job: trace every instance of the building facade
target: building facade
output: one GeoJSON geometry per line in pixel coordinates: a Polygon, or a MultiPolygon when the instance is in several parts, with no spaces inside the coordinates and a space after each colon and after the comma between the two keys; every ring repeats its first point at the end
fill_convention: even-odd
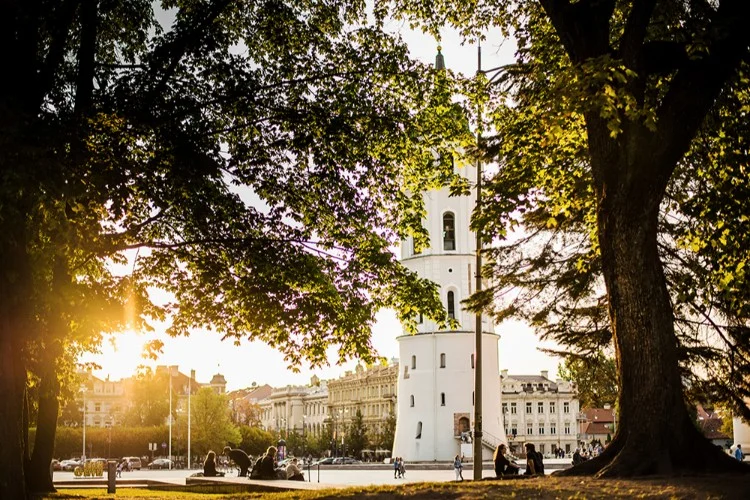
{"type": "Polygon", "coordinates": [[[515,454],[523,454],[525,443],[534,443],[538,452],[550,454],[561,448],[567,453],[573,452],[577,446],[579,403],[576,397],[574,387],[571,383],[558,379],[554,382],[549,379],[547,371],[542,371],[540,375],[508,375],[507,370],[503,370],[500,378],[502,386],[502,407],[505,423],[504,431],[507,436],[510,451],[515,454]]]}
{"type": "MultiPolygon", "coordinates": [[[[442,301],[449,316],[458,322],[458,328],[440,331],[435,323],[418,317],[418,333],[413,335],[404,330],[398,338],[400,363],[398,375],[398,416],[392,456],[401,456],[408,461],[439,461],[450,460],[461,451],[462,437],[465,442],[474,427],[474,359],[476,331],[476,316],[461,307],[461,302],[475,291],[475,262],[476,238],[469,228],[470,217],[475,204],[475,196],[452,197],[446,188],[424,194],[426,216],[424,223],[429,235],[430,246],[418,253],[411,240],[403,242],[401,250],[402,263],[420,276],[438,284],[442,301]]],[[[483,457],[489,459],[496,445],[505,441],[500,404],[501,397],[498,358],[498,337],[494,332],[494,326],[489,316],[482,316],[482,389],[483,457]]],[[[473,181],[477,169],[467,166],[460,173],[473,181]]]]}
{"type": "Polygon", "coordinates": [[[397,360],[391,360],[389,364],[384,366],[380,365],[366,369],[358,364],[354,372],[348,372],[342,377],[328,382],[329,395],[328,402],[330,416],[329,421],[335,438],[341,443],[345,430],[359,410],[371,438],[377,436],[383,429],[388,417],[396,412],[397,390],[397,380],[399,365],[397,360]]]}

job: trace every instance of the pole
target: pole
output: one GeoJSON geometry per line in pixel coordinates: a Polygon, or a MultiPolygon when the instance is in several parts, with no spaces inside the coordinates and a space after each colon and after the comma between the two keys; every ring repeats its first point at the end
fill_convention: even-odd
{"type": "Polygon", "coordinates": [[[86,389],[84,385],[82,388],[83,406],[83,427],[82,438],[83,436],[82,443],[82,462],[85,462],[86,452],[86,408],[85,391],[86,389]]]}
{"type": "MultiPolygon", "coordinates": [[[[473,452],[473,480],[482,480],[482,349],[482,311],[476,313],[475,354],[475,362],[474,385],[475,389],[474,406],[474,429],[473,452]]],[[[476,236],[476,289],[479,293],[482,289],[482,258],[481,254],[482,242],[481,230],[477,227],[476,236]]],[[[481,160],[478,155],[476,165],[477,172],[476,185],[476,212],[479,216],[481,209],[482,171],[481,160]]],[[[481,135],[481,113],[478,107],[477,112],[477,146],[480,147],[481,135]]],[[[481,44],[478,40],[477,55],[477,74],[481,74],[481,44]]]]}
{"type": "Polygon", "coordinates": [[[171,366],[168,367],[169,375],[169,430],[168,456],[169,460],[168,465],[169,470],[171,470],[172,440],[172,370],[171,366]]]}
{"type": "Polygon", "coordinates": [[[191,369],[190,374],[190,379],[188,389],[188,426],[187,433],[188,445],[187,449],[188,465],[188,470],[190,470],[192,462],[191,461],[191,402],[192,382],[194,378],[195,374],[195,370],[191,369]]]}

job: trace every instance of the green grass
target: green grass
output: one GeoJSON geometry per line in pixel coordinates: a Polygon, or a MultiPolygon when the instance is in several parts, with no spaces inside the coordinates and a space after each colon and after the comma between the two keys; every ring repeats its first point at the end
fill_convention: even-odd
{"type": "Polygon", "coordinates": [[[177,499],[181,500],[232,499],[252,499],[261,498],[271,500],[299,499],[304,500],[352,500],[356,499],[375,500],[393,500],[407,498],[422,500],[434,499],[449,500],[463,500],[512,498],[525,500],[550,499],[629,499],[633,498],[702,500],[711,499],[745,500],[750,499],[750,475],[740,476],[714,476],[654,478],[635,480],[599,480],[591,478],[569,478],[549,477],[521,480],[466,482],[417,483],[397,485],[358,487],[312,491],[296,491],[281,493],[234,493],[225,486],[217,487],[214,493],[204,493],[131,488],[119,488],[116,495],[108,495],[105,489],[61,489],[57,494],[46,496],[45,499],[177,499]]]}

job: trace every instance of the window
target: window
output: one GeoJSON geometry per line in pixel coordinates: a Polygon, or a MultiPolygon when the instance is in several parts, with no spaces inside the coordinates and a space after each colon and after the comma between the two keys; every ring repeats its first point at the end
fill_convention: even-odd
{"type": "Polygon", "coordinates": [[[101,404],[97,402],[94,406],[95,406],[94,411],[96,412],[100,412],[101,410],[101,404]]]}
{"type": "Polygon", "coordinates": [[[507,414],[508,412],[508,407],[507,403],[502,403],[502,412],[503,414],[507,414]]]}
{"type": "Polygon", "coordinates": [[[447,307],[448,315],[451,319],[455,319],[455,295],[453,291],[448,291],[447,296],[447,307]]]}
{"type": "Polygon", "coordinates": [[[440,356],[440,368],[445,368],[446,366],[446,357],[445,353],[441,353],[440,356]]]}
{"type": "Polygon", "coordinates": [[[571,445],[566,443],[565,448],[566,453],[570,453],[571,447],[571,445]]]}
{"type": "Polygon", "coordinates": [[[540,424],[539,427],[539,435],[544,435],[545,433],[545,428],[543,424],[540,424]]]}
{"type": "Polygon", "coordinates": [[[445,400],[446,402],[445,394],[446,393],[441,393],[441,406],[445,406],[445,400]]]}
{"type": "Polygon", "coordinates": [[[544,412],[544,403],[542,402],[538,402],[538,412],[539,414],[543,414],[544,412]]]}
{"type": "Polygon", "coordinates": [[[471,354],[470,360],[471,362],[471,368],[474,369],[474,354],[471,354]]]}
{"type": "Polygon", "coordinates": [[[569,402],[564,402],[563,405],[563,413],[567,414],[570,413],[570,406],[569,402]]]}
{"type": "Polygon", "coordinates": [[[422,429],[422,423],[420,420],[417,425],[417,428],[416,439],[421,439],[422,429]]]}
{"type": "Polygon", "coordinates": [[[531,402],[527,402],[526,405],[526,414],[531,414],[532,412],[532,404],[531,402]]]}
{"type": "Polygon", "coordinates": [[[556,426],[555,424],[551,424],[550,427],[550,434],[552,435],[556,435],[556,426]]]}
{"type": "Polygon", "coordinates": [[[564,427],[564,434],[569,435],[570,433],[570,424],[568,423],[566,423],[564,427]]]}
{"type": "Polygon", "coordinates": [[[414,395],[410,395],[410,406],[413,407],[415,406],[415,400],[414,395]]]}
{"type": "Polygon", "coordinates": [[[543,454],[545,453],[545,446],[544,444],[540,444],[539,447],[539,452],[543,454]]]}
{"type": "Polygon", "coordinates": [[[529,423],[527,425],[527,435],[533,435],[533,424],[529,423]]]}
{"type": "Polygon", "coordinates": [[[556,403],[554,402],[550,402],[549,407],[550,407],[549,410],[550,414],[552,414],[556,413],[556,403]]]}
{"type": "Polygon", "coordinates": [[[416,356],[414,355],[412,355],[411,360],[411,367],[412,369],[416,369],[416,356]]]}
{"type": "Polygon", "coordinates": [[[472,406],[476,405],[475,404],[475,394],[473,390],[472,392],[472,406]]]}
{"type": "Polygon", "coordinates": [[[511,403],[510,406],[510,413],[513,415],[517,414],[517,407],[516,403],[511,403]]]}
{"type": "Polygon", "coordinates": [[[444,250],[456,250],[455,237],[455,217],[453,213],[448,212],[443,215],[443,246],[444,250]]]}
{"type": "Polygon", "coordinates": [[[418,323],[421,324],[423,323],[423,314],[421,313],[419,314],[418,323]]]}
{"type": "Polygon", "coordinates": [[[513,423],[515,424],[511,424],[511,433],[514,437],[517,436],[518,432],[517,428],[517,424],[513,423]]]}
{"type": "Polygon", "coordinates": [[[421,253],[417,248],[416,243],[416,241],[413,237],[412,240],[412,251],[413,255],[417,255],[421,253]]]}

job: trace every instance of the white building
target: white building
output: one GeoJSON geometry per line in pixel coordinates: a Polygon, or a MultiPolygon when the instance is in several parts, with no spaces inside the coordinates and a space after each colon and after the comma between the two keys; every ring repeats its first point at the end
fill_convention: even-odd
{"type": "MultiPolygon", "coordinates": [[[[475,204],[474,196],[450,197],[447,189],[424,193],[427,214],[424,223],[430,235],[430,246],[420,253],[415,253],[413,241],[408,240],[402,243],[401,260],[406,267],[439,285],[443,303],[448,313],[460,323],[457,330],[439,331],[433,322],[419,320],[418,334],[412,335],[405,331],[398,337],[400,366],[398,377],[398,399],[396,431],[392,456],[401,456],[407,461],[437,461],[450,460],[460,452],[461,435],[474,428],[474,385],[475,315],[461,309],[461,301],[469,297],[474,290],[476,269],[475,262],[476,237],[469,229],[470,216],[475,204]]],[[[498,360],[498,339],[492,321],[486,316],[482,319],[483,381],[483,457],[489,459],[496,445],[505,441],[500,404],[501,393],[498,360]]],[[[468,166],[460,173],[473,181],[477,169],[468,166]]]]}
{"type": "Polygon", "coordinates": [[[579,404],[575,394],[575,388],[571,383],[558,379],[554,382],[549,379],[547,371],[542,371],[540,375],[508,375],[507,370],[503,370],[501,375],[502,391],[502,407],[505,424],[505,433],[508,437],[509,450],[513,453],[522,454],[525,442],[535,444],[537,451],[544,453],[551,453],[561,448],[568,454],[577,447],[579,404]]]}

